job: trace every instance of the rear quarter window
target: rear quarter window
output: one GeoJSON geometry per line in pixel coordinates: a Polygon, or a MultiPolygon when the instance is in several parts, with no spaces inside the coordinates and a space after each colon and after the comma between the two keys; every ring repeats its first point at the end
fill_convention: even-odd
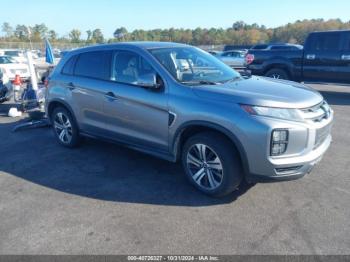
{"type": "Polygon", "coordinates": [[[74,70],[74,75],[79,76],[92,78],[104,80],[110,80],[111,70],[111,52],[107,51],[91,51],[93,52],[88,52],[80,54],[77,59],[74,70]]]}
{"type": "Polygon", "coordinates": [[[62,74],[69,75],[73,75],[75,63],[76,63],[77,56],[74,56],[72,57],[67,61],[63,67],[62,72],[62,74]]]}
{"type": "Polygon", "coordinates": [[[272,45],[271,50],[295,50],[298,48],[291,46],[273,46],[272,45]]]}

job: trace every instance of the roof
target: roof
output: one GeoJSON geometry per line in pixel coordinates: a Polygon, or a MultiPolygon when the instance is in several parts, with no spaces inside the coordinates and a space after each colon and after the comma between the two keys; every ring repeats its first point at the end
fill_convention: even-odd
{"type": "Polygon", "coordinates": [[[334,30],[320,31],[316,31],[309,33],[311,34],[318,33],[316,34],[321,33],[331,33],[346,32],[350,32],[350,30],[348,29],[344,29],[340,30],[334,30]]]}
{"type": "Polygon", "coordinates": [[[189,45],[187,45],[178,43],[168,42],[151,42],[142,41],[138,42],[124,42],[107,44],[103,44],[84,47],[72,50],[71,52],[74,53],[78,53],[82,51],[90,51],[97,50],[110,49],[123,47],[127,47],[143,49],[150,49],[163,48],[184,47],[189,45]]]}

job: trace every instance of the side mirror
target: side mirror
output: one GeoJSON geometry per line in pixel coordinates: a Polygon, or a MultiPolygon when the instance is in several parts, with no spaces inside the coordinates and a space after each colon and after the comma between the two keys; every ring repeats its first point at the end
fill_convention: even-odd
{"type": "Polygon", "coordinates": [[[137,82],[137,86],[138,85],[142,87],[155,89],[159,89],[159,85],[157,83],[157,79],[156,74],[150,73],[151,74],[146,74],[138,76],[137,82]]]}

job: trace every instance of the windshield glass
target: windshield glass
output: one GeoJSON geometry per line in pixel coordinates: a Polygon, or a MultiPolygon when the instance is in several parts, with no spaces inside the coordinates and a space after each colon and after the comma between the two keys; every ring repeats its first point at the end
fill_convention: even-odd
{"type": "Polygon", "coordinates": [[[10,57],[2,56],[0,58],[0,64],[8,64],[13,63],[13,61],[10,57]]]}
{"type": "Polygon", "coordinates": [[[5,51],[4,54],[10,56],[17,56],[15,57],[23,56],[23,54],[19,51],[5,51]]]}
{"type": "Polygon", "coordinates": [[[240,78],[240,74],[205,51],[192,47],[175,47],[173,48],[162,48],[149,50],[152,54],[169,72],[177,81],[187,85],[202,84],[218,84],[240,78]]]}

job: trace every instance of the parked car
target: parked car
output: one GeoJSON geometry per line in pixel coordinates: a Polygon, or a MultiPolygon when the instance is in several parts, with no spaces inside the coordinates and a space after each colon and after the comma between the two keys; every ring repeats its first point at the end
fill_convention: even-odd
{"type": "Polygon", "coordinates": [[[3,73],[0,69],[0,103],[2,103],[8,100],[11,96],[11,90],[9,90],[9,86],[7,84],[6,86],[6,81],[8,84],[8,80],[6,76],[5,77],[3,73]],[[6,79],[5,81],[3,80],[6,79]]]}
{"type": "Polygon", "coordinates": [[[246,56],[246,62],[251,73],[255,75],[260,75],[275,78],[288,79],[296,81],[331,82],[350,83],[350,31],[329,31],[325,32],[315,32],[308,35],[303,49],[295,50],[250,50],[246,56]]]}
{"type": "Polygon", "coordinates": [[[236,68],[241,68],[245,67],[245,52],[243,51],[225,51],[227,52],[223,52],[216,55],[216,57],[231,67],[236,68]]]}
{"type": "Polygon", "coordinates": [[[121,143],[129,147],[173,162],[180,161],[189,180],[195,187],[207,194],[215,196],[223,196],[235,190],[244,179],[249,182],[289,180],[299,178],[310,172],[313,167],[322,157],[331,143],[331,128],[333,117],[333,112],[321,95],[316,91],[301,84],[274,79],[253,77],[247,79],[242,77],[234,70],[203,50],[183,44],[151,42],[139,42],[95,46],[78,49],[70,52],[64,56],[49,78],[46,102],[46,111],[58,142],[67,147],[74,147],[79,144],[81,135],[121,143]],[[186,60],[190,66],[189,70],[178,67],[178,60],[186,60]],[[197,60],[206,61],[207,67],[197,66],[197,60]]]}
{"type": "Polygon", "coordinates": [[[303,49],[303,46],[301,45],[285,43],[280,43],[282,44],[259,44],[252,47],[251,50],[299,50],[303,49]]]}
{"type": "Polygon", "coordinates": [[[3,49],[1,50],[0,51],[0,55],[5,56],[9,56],[14,59],[17,63],[27,63],[27,59],[23,50],[17,49],[3,49]]]}
{"type": "Polygon", "coordinates": [[[19,63],[9,56],[0,56],[0,69],[2,73],[7,75],[7,77],[11,80],[15,79],[15,75],[19,75],[22,80],[26,80],[30,78],[30,72],[27,64],[19,63]]]}
{"type": "Polygon", "coordinates": [[[225,45],[223,50],[224,52],[227,51],[231,51],[244,50],[248,50],[253,46],[251,45],[225,45]]]}

